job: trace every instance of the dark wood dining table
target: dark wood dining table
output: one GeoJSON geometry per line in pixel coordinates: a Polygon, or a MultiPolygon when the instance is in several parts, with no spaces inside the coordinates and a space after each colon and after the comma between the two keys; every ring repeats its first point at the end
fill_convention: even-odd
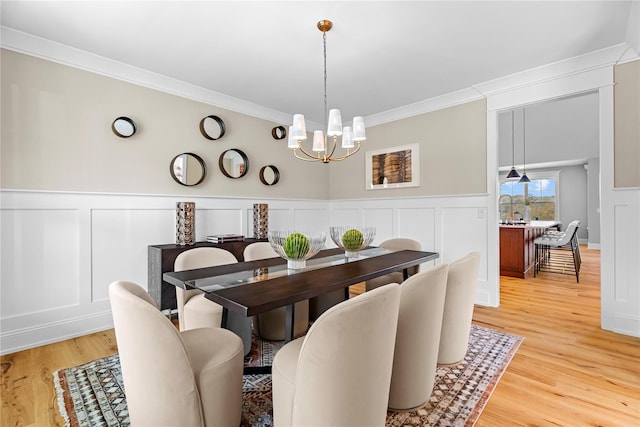
{"type": "Polygon", "coordinates": [[[286,260],[279,257],[176,272],[165,272],[162,278],[167,282],[184,289],[199,289],[206,293],[206,298],[223,306],[223,316],[222,327],[226,326],[226,319],[230,311],[249,317],[280,307],[286,306],[287,313],[285,319],[285,341],[290,341],[293,337],[293,324],[295,303],[338,290],[344,289],[345,299],[349,297],[348,286],[403,269],[406,278],[408,268],[437,259],[439,253],[408,250],[398,250],[394,251],[377,247],[371,247],[361,251],[357,258],[347,258],[340,248],[322,250],[314,257],[306,261],[306,268],[299,270],[287,269],[286,260]]]}

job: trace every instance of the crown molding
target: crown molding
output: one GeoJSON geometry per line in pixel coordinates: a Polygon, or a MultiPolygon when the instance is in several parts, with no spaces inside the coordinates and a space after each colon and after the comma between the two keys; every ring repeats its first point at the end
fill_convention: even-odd
{"type": "Polygon", "coordinates": [[[365,117],[366,127],[378,125],[399,120],[458,105],[478,100],[483,99],[483,95],[472,88],[468,88],[440,96],[431,98],[404,106],[378,113],[365,117]]]}
{"type": "Polygon", "coordinates": [[[0,47],[21,53],[69,66],[171,94],[251,116],[279,123],[290,123],[291,115],[194,85],[123,63],[106,58],[78,49],[0,25],[0,47]]]}
{"type": "Polygon", "coordinates": [[[617,64],[625,54],[632,56],[634,54],[625,42],[619,44],[581,55],[534,68],[475,85],[473,87],[487,97],[511,90],[565,77],[571,75],[617,64]]]}
{"type": "MultiPolygon", "coordinates": [[[[0,47],[117,79],[229,110],[277,123],[290,123],[292,114],[282,112],[171,78],[120,62],[112,60],[55,42],[0,25],[0,47]]],[[[395,121],[482,99],[494,95],[548,81],[556,80],[567,76],[638,59],[638,54],[624,42],[616,45],[485,82],[460,90],[368,116],[364,118],[368,127],[395,121]]],[[[320,123],[308,123],[312,127],[322,128],[320,123]]]]}

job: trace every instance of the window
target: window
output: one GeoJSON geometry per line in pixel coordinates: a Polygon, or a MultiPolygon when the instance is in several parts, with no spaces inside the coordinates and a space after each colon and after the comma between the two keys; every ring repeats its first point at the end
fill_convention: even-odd
{"type": "Polygon", "coordinates": [[[531,212],[530,217],[533,220],[556,220],[558,211],[557,206],[558,199],[557,195],[558,177],[558,173],[548,173],[528,174],[532,182],[526,183],[520,183],[516,180],[512,181],[507,181],[504,177],[501,179],[499,203],[500,220],[506,220],[510,219],[517,220],[525,217],[526,206],[529,206],[531,212]]]}

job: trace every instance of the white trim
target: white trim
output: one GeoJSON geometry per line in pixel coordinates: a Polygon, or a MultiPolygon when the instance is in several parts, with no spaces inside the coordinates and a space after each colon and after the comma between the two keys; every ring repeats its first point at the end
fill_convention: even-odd
{"type": "Polygon", "coordinates": [[[116,61],[7,27],[0,26],[0,47],[7,49],[109,77],[212,105],[278,123],[289,123],[292,116],[266,107],[210,90],[124,63],[116,61]]]}
{"type": "MultiPolygon", "coordinates": [[[[488,148],[487,165],[487,172],[489,183],[497,176],[497,153],[492,149],[497,143],[497,112],[584,92],[599,90],[599,124],[601,213],[600,217],[601,231],[601,328],[634,336],[640,336],[640,266],[636,261],[640,256],[640,227],[637,222],[640,200],[637,188],[626,191],[614,188],[613,177],[614,166],[613,157],[613,91],[613,65],[528,86],[517,87],[511,91],[496,94],[487,98],[487,144],[488,148]],[[615,215],[617,207],[624,211],[619,218],[615,215]]],[[[499,253],[499,244],[496,242],[488,247],[489,254],[499,253]]],[[[490,292],[499,294],[499,281],[490,292]]],[[[488,185],[489,189],[495,187],[488,185]]]]}
{"type": "Polygon", "coordinates": [[[590,52],[585,54],[544,65],[476,85],[473,86],[486,97],[495,96],[503,92],[511,92],[516,89],[534,86],[538,86],[542,83],[548,82],[566,77],[574,77],[578,73],[582,73],[587,71],[609,66],[614,65],[629,48],[626,43],[621,43],[616,45],[590,52]]]}
{"type": "MultiPolygon", "coordinates": [[[[145,70],[10,28],[0,25],[0,47],[136,84],[255,117],[279,123],[290,123],[292,114],[278,111],[259,105],[145,70]]],[[[545,82],[553,87],[553,82],[567,78],[572,81],[576,76],[580,78],[587,71],[598,71],[598,68],[607,67],[624,60],[626,62],[637,59],[638,55],[625,43],[619,44],[496,79],[476,84],[470,87],[364,117],[367,126],[374,126],[407,118],[489,97],[493,99],[492,104],[497,101],[496,96],[504,92],[512,92],[514,88],[527,89],[545,82]]],[[[580,92],[573,89],[567,88],[566,94],[580,92]]],[[[487,104],[489,110],[502,107],[487,104]]],[[[534,90],[534,96],[540,96],[534,90]]],[[[320,123],[315,127],[323,127],[320,123]]]]}

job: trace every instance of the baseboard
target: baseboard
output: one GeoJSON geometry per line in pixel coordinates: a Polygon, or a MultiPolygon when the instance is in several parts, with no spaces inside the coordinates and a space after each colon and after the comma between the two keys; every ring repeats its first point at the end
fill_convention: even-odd
{"type": "Polygon", "coordinates": [[[85,316],[68,319],[62,322],[52,323],[29,328],[25,328],[0,335],[0,355],[4,355],[85,335],[113,328],[113,322],[110,310],[85,316]]]}

